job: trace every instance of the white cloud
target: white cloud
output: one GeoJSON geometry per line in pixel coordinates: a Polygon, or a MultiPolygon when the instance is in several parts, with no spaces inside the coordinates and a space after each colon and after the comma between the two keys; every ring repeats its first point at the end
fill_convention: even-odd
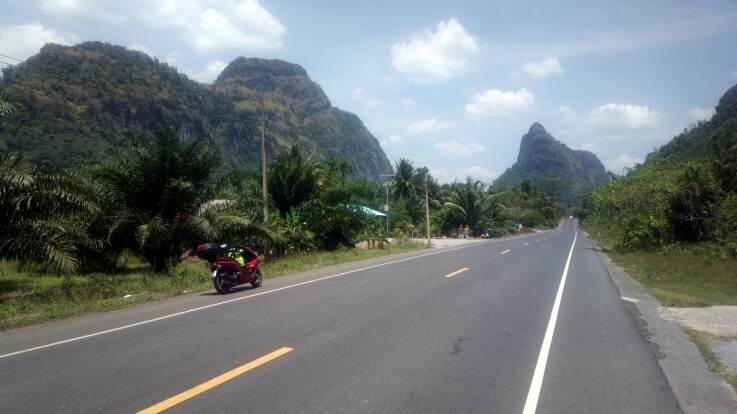
{"type": "Polygon", "coordinates": [[[659,124],[659,117],[658,113],[646,106],[641,106],[629,104],[606,103],[591,111],[584,120],[584,123],[591,128],[599,130],[612,131],[616,131],[624,129],[645,129],[654,127],[659,124]]]}
{"type": "Polygon", "coordinates": [[[180,52],[176,51],[172,51],[166,58],[166,61],[169,65],[177,68],[182,61],[183,56],[180,52]]]}
{"type": "Polygon", "coordinates": [[[79,17],[109,24],[118,24],[139,22],[153,28],[170,27],[181,31],[181,35],[199,51],[205,53],[236,48],[251,51],[259,51],[275,49],[283,46],[282,38],[286,32],[286,27],[256,0],[227,0],[216,2],[204,0],[175,1],[167,0],[131,0],[123,2],[118,0],[41,0],[41,10],[67,17],[79,17]]]}
{"type": "Polygon", "coordinates": [[[205,52],[221,49],[234,48],[241,48],[251,50],[266,50],[279,48],[283,46],[282,36],[286,33],[286,28],[272,15],[255,0],[247,0],[239,2],[228,1],[220,4],[220,8],[207,7],[192,23],[186,26],[187,36],[198,50],[205,52]]]}
{"type": "Polygon", "coordinates": [[[521,66],[520,70],[527,75],[536,78],[543,78],[554,75],[560,75],[564,73],[564,71],[558,60],[555,58],[550,57],[540,62],[534,63],[527,63],[521,66]]]}
{"type": "Polygon", "coordinates": [[[506,92],[496,89],[489,90],[485,92],[473,94],[472,102],[465,106],[466,111],[469,116],[476,119],[489,118],[510,118],[519,113],[526,112],[530,106],[534,103],[534,95],[524,88],[515,92],[509,91],[506,92]]]}
{"type": "Polygon", "coordinates": [[[418,106],[418,102],[412,99],[407,97],[403,97],[401,101],[402,106],[407,110],[411,110],[417,107],[418,106]]]}
{"type": "Polygon", "coordinates": [[[631,168],[635,166],[635,164],[642,164],[644,161],[644,159],[631,157],[627,155],[621,155],[613,160],[601,160],[607,170],[619,175],[626,174],[626,168],[631,168]]]}
{"type": "Polygon", "coordinates": [[[354,98],[359,101],[363,104],[367,106],[372,108],[376,108],[380,106],[379,100],[374,97],[371,93],[366,91],[361,88],[355,88],[353,92],[354,98]]]}
{"type": "Polygon", "coordinates": [[[562,117],[562,122],[567,123],[571,123],[576,121],[577,117],[577,115],[575,111],[574,111],[569,107],[565,105],[561,105],[559,108],[559,113],[562,117]]]}
{"type": "Polygon", "coordinates": [[[152,58],[156,58],[156,55],[154,51],[147,47],[143,45],[137,44],[133,44],[129,46],[126,49],[143,52],[152,58]]]}
{"type": "Polygon", "coordinates": [[[694,120],[709,120],[715,114],[715,110],[712,108],[705,109],[703,108],[692,108],[689,112],[694,120]]]}
{"type": "MultiPolygon", "coordinates": [[[[46,28],[40,22],[29,23],[31,24],[7,26],[0,27],[0,44],[2,44],[3,54],[22,61],[38,53],[43,46],[47,43],[53,43],[65,45],[71,45],[79,41],[75,35],[66,33],[59,33],[53,29],[46,28]]],[[[21,62],[12,61],[7,62],[14,65],[21,62]]],[[[0,66],[7,66],[4,64],[0,64],[0,66]]]]}
{"type": "MultiPolygon", "coordinates": [[[[108,24],[120,24],[128,21],[129,15],[136,12],[135,10],[126,10],[126,6],[130,3],[136,8],[144,6],[144,2],[139,1],[137,5],[135,1],[126,2],[109,0],[72,0],[68,1],[50,0],[41,0],[39,3],[41,10],[49,13],[70,16],[78,16],[96,20],[108,24]]],[[[149,1],[148,4],[153,3],[149,1]]]]}
{"type": "Polygon", "coordinates": [[[407,75],[415,82],[437,82],[460,76],[473,69],[471,61],[479,51],[479,47],[475,38],[467,33],[461,24],[457,19],[453,18],[445,22],[438,22],[435,33],[429,28],[423,28],[420,33],[415,35],[406,43],[394,43],[391,48],[392,60],[392,65],[397,72],[407,75]]]}
{"type": "Polygon", "coordinates": [[[189,77],[203,83],[210,83],[216,79],[220,74],[227,66],[228,64],[220,60],[215,60],[207,65],[204,70],[205,71],[200,72],[188,71],[186,72],[189,77]]]}
{"type": "Polygon", "coordinates": [[[456,124],[447,122],[441,122],[434,118],[420,121],[410,124],[407,128],[408,132],[413,135],[434,135],[454,128],[456,124]]]}
{"type": "Polygon", "coordinates": [[[496,171],[477,166],[473,166],[460,170],[458,175],[465,177],[469,176],[474,180],[479,180],[489,185],[499,176],[499,173],[496,171]]]}
{"type": "Polygon", "coordinates": [[[399,135],[393,134],[381,141],[381,146],[384,147],[393,146],[397,145],[401,142],[401,138],[399,135]]]}
{"type": "Polygon", "coordinates": [[[442,154],[452,156],[468,156],[483,152],[487,152],[489,150],[484,146],[477,143],[471,143],[467,144],[461,143],[456,140],[445,142],[439,142],[433,147],[436,151],[442,154]]]}
{"type": "Polygon", "coordinates": [[[578,150],[582,150],[591,152],[597,154],[602,154],[607,152],[608,150],[605,149],[601,147],[598,143],[590,142],[584,142],[586,143],[581,143],[577,145],[572,146],[573,149],[578,150]]]}

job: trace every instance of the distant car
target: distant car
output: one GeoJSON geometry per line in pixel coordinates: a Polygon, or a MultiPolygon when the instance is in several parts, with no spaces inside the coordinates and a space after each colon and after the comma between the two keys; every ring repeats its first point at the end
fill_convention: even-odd
{"type": "Polygon", "coordinates": [[[482,240],[483,239],[489,239],[493,237],[487,232],[486,232],[481,235],[482,240]]]}
{"type": "Polygon", "coordinates": [[[571,219],[573,219],[573,216],[568,217],[571,219]]]}

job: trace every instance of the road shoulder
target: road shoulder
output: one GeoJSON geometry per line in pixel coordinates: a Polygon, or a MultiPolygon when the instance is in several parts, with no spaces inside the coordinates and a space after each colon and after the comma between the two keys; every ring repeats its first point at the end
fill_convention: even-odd
{"type": "Polygon", "coordinates": [[[599,254],[620,294],[627,308],[640,328],[641,333],[650,345],[681,407],[686,414],[717,413],[737,413],[737,395],[722,377],[710,371],[700,352],[674,320],[666,320],[661,317],[660,303],[646,291],[642,285],[628,275],[605,254],[595,240],[582,231],[596,247],[599,254]]]}

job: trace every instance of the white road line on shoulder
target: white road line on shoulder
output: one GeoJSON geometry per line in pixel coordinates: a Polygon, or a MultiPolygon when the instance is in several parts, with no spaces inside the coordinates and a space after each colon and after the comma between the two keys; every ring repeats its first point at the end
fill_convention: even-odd
{"type": "Polygon", "coordinates": [[[93,333],[60,341],[5,354],[0,355],[0,359],[65,344],[111,333],[183,315],[239,301],[259,296],[277,292],[342,276],[371,269],[434,255],[474,246],[477,244],[470,244],[463,246],[457,247],[424,254],[420,255],[352,270],[324,277],[282,287],[212,304],[183,311],[119,327],[93,333]]]}
{"type": "Polygon", "coordinates": [[[572,255],[577,237],[577,230],[574,234],[574,240],[571,247],[561,280],[552,311],[541,349],[524,409],[522,414],[535,414],[541,389],[545,370],[554,332],[560,305],[572,255]]]}

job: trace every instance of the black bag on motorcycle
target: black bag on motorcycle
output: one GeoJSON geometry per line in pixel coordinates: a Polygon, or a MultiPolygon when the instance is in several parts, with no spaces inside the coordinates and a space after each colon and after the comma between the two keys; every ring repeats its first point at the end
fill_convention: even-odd
{"type": "Polygon", "coordinates": [[[206,260],[209,262],[213,262],[218,256],[219,250],[219,246],[215,243],[203,243],[205,244],[200,244],[197,248],[195,252],[197,257],[201,259],[206,260]]]}

